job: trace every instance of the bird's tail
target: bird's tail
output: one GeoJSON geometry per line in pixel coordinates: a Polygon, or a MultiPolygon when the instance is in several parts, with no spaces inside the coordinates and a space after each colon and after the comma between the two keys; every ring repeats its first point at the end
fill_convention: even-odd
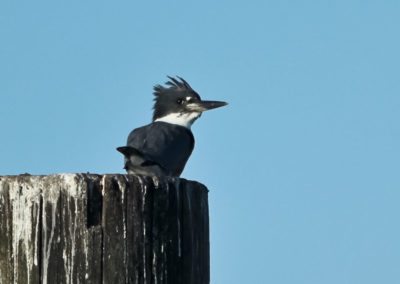
{"type": "Polygon", "coordinates": [[[143,155],[140,151],[133,147],[129,146],[124,146],[116,148],[117,150],[118,151],[124,155],[124,156],[128,158],[132,155],[143,156],[143,155]]]}
{"type": "Polygon", "coordinates": [[[158,175],[170,175],[166,168],[161,165],[145,155],[140,151],[133,147],[129,146],[117,147],[117,150],[123,154],[125,158],[125,164],[124,168],[129,172],[131,172],[148,175],[152,173],[156,173],[158,175]]]}

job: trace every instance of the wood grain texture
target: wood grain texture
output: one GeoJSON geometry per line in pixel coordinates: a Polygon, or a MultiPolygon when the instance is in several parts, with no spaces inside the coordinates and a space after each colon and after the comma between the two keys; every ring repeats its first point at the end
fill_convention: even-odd
{"type": "Polygon", "coordinates": [[[209,247],[208,191],[201,183],[174,178],[161,178],[127,175],[68,174],[45,176],[0,176],[0,283],[146,283],[201,284],[210,282],[209,247]]]}

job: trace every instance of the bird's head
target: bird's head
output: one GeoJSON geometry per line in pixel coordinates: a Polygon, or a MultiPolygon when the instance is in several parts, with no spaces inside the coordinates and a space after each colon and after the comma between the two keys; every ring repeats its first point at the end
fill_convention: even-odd
{"type": "Polygon", "coordinates": [[[227,102],[217,101],[206,101],[202,100],[197,92],[193,90],[189,84],[183,79],[177,76],[178,79],[168,76],[170,80],[164,84],[167,86],[156,85],[154,88],[155,102],[154,106],[153,121],[160,121],[180,125],[189,128],[197,118],[201,116],[202,112],[227,105],[227,102]]]}

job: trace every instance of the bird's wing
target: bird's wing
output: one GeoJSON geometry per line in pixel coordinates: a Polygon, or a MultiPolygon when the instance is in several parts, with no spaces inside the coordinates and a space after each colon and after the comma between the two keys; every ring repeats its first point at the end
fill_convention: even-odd
{"type": "Polygon", "coordinates": [[[183,127],[161,122],[156,122],[133,130],[129,135],[127,145],[136,149],[144,155],[150,160],[158,164],[176,174],[181,172],[189,157],[194,147],[194,139],[191,131],[183,127]]]}

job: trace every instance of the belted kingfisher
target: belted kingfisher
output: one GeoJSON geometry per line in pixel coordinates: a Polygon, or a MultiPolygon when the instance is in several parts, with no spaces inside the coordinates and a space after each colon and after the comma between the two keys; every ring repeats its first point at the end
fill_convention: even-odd
{"type": "Polygon", "coordinates": [[[164,84],[167,86],[156,85],[154,88],[154,110],[152,123],[145,126],[134,129],[129,135],[127,141],[127,146],[117,148],[117,150],[123,154],[125,164],[124,169],[130,174],[139,174],[153,176],[166,176],[179,177],[183,170],[193,150],[195,141],[191,129],[191,125],[201,116],[202,112],[227,105],[227,102],[217,101],[203,101],[200,97],[185,80],[179,77],[175,78],[168,76],[169,81],[164,84]]]}

